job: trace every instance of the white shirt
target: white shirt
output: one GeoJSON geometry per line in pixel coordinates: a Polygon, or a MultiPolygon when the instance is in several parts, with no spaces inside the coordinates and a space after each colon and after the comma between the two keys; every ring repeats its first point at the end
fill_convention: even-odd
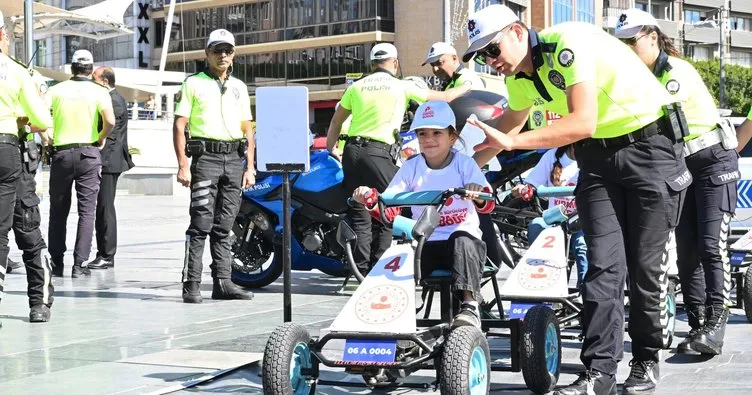
{"type": "MultiPolygon", "coordinates": [[[[548,187],[555,186],[551,181],[551,173],[556,159],[555,154],[557,149],[551,149],[544,154],[525,179],[525,183],[535,186],[535,187],[544,186],[548,187]]],[[[562,173],[560,178],[561,186],[576,186],[579,173],[577,162],[568,157],[565,152],[559,160],[562,166],[562,173]]],[[[570,197],[558,197],[550,199],[549,207],[553,207],[560,204],[567,207],[567,212],[571,213],[576,207],[574,199],[570,197]]]]}
{"type": "MultiPolygon", "coordinates": [[[[490,187],[479,167],[473,159],[453,149],[454,156],[450,164],[441,169],[432,169],[427,166],[423,155],[416,155],[406,161],[398,171],[383,194],[390,194],[402,192],[441,191],[451,188],[461,188],[470,183],[490,187]]],[[[464,231],[479,239],[482,238],[476,207],[472,200],[464,200],[455,195],[449,198],[440,212],[440,221],[439,225],[427,241],[434,241],[447,240],[455,231],[464,231]]],[[[425,209],[423,206],[411,206],[413,219],[418,219],[425,209]]]]}

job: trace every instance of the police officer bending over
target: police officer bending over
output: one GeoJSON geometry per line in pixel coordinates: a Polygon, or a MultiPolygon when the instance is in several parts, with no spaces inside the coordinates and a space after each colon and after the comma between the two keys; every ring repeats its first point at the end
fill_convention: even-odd
{"type": "MultiPolygon", "coordinates": [[[[8,252],[8,235],[15,219],[16,195],[20,178],[24,177],[22,167],[27,165],[22,162],[22,156],[19,150],[19,142],[17,117],[19,112],[25,115],[32,125],[43,130],[52,126],[52,121],[48,108],[40,97],[38,89],[25,66],[18,63],[0,51],[0,300],[2,300],[8,252]]],[[[46,288],[38,278],[44,267],[37,252],[45,247],[38,230],[39,220],[38,209],[36,218],[29,216],[23,228],[32,233],[35,228],[38,237],[28,249],[24,248],[24,259],[27,263],[27,275],[31,310],[30,322],[42,322],[49,318],[49,306],[52,302],[52,287],[46,288]],[[37,249],[40,241],[42,247],[37,249]],[[36,254],[32,260],[33,250],[36,254]]],[[[3,16],[0,12],[0,42],[7,42],[3,16]]],[[[19,245],[31,239],[20,241],[17,233],[16,238],[19,245]]],[[[28,206],[34,206],[31,201],[27,200],[28,206]]],[[[26,123],[25,119],[20,122],[21,126],[26,123]]]]}
{"type": "Polygon", "coordinates": [[[75,180],[78,206],[78,225],[74,253],[74,265],[72,269],[71,277],[90,276],[90,270],[82,265],[89,258],[93,233],[97,198],[100,186],[101,162],[100,150],[103,146],[115,123],[111,99],[106,88],[94,82],[91,78],[93,71],[93,57],[88,50],[77,50],[73,55],[71,69],[73,77],[50,88],[46,96],[51,103],[54,123],[50,177],[50,209],[48,234],[49,248],[53,269],[53,276],[63,276],[67,220],[70,211],[71,199],[71,189],[75,180]],[[99,132],[99,120],[101,116],[102,128],[99,132]]]}
{"type": "Polygon", "coordinates": [[[442,81],[443,90],[450,89],[460,85],[469,84],[472,89],[480,90],[485,88],[485,84],[478,74],[472,70],[464,67],[460,60],[454,47],[448,43],[444,42],[437,42],[432,45],[425,60],[422,65],[429,64],[434,75],[442,81]]]}
{"type": "Polygon", "coordinates": [[[234,53],[235,42],[232,33],[220,28],[210,34],[206,49],[208,69],[190,76],[183,83],[177,102],[174,125],[174,146],[179,166],[177,180],[183,185],[191,188],[190,224],[186,234],[182,297],[185,303],[202,303],[200,288],[203,252],[206,236],[210,235],[210,247],[212,259],[211,270],[214,281],[212,299],[253,299],[253,294],[233,284],[230,279],[232,258],[232,227],[240,206],[242,188],[248,188],[255,183],[253,134],[249,95],[246,84],[230,75],[234,53]],[[184,133],[188,124],[190,136],[187,142],[184,133]],[[244,154],[247,160],[245,171],[243,163],[244,154]],[[188,157],[193,158],[189,168],[188,157]]]}
{"type": "Polygon", "coordinates": [[[666,313],[665,298],[668,286],[667,245],[670,233],[677,224],[684,191],[693,180],[684,162],[682,142],[686,132],[670,95],[630,49],[596,26],[577,22],[560,24],[537,33],[523,25],[509,8],[494,4],[478,12],[468,24],[470,43],[465,59],[471,56],[506,75],[510,98],[509,107],[500,118],[495,129],[476,122],[486,133],[487,140],[476,147],[478,160],[483,163],[501,150],[551,148],[574,143],[580,171],[576,202],[589,251],[589,266],[583,285],[584,317],[584,337],[581,359],[587,370],[572,384],[555,392],[562,395],[585,394],[617,394],[615,376],[619,360],[623,357],[624,289],[627,270],[630,278],[630,334],[632,341],[631,371],[623,387],[627,394],[654,393],[659,375],[658,363],[664,335],[660,319],[666,313]],[[541,98],[544,108],[564,116],[551,126],[519,134],[535,101],[541,98]]]}
{"type": "Polygon", "coordinates": [[[689,134],[685,139],[685,159],[694,181],[688,190],[676,235],[678,267],[689,323],[692,329],[686,339],[677,346],[677,351],[684,352],[691,350],[705,354],[719,355],[722,349],[730,297],[731,277],[727,246],[731,218],[735,212],[737,191],[736,181],[740,178],[736,149],[737,141],[732,128],[726,125],[721,126],[721,120],[712,97],[697,71],[687,62],[679,58],[680,54],[671,41],[660,29],[654,16],[637,8],[627,10],[621,17],[614,35],[631,47],[672,95],[682,101],[689,127],[689,134]]]}
{"type": "MultiPolygon", "coordinates": [[[[368,186],[382,193],[398,170],[395,163],[400,147],[395,143],[406,110],[411,99],[420,103],[430,100],[450,101],[468,91],[469,84],[442,92],[418,88],[414,83],[398,79],[395,75],[399,69],[397,49],[390,43],[381,43],[373,46],[370,54],[372,74],[353,83],[345,92],[331,122],[327,137],[327,149],[335,155],[335,147],[344,121],[352,114],[352,119],[347,140],[342,157],[346,193],[351,194],[358,186],[368,186]]],[[[358,238],[353,257],[361,272],[367,273],[391,243],[391,231],[376,220],[372,222],[369,213],[362,204],[349,209],[348,215],[358,238]]]]}

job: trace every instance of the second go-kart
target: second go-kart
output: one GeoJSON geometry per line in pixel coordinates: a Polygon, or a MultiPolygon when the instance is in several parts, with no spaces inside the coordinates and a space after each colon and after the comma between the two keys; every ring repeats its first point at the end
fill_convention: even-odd
{"type": "MultiPolygon", "coordinates": [[[[273,332],[266,345],[263,363],[263,388],[266,395],[314,393],[317,385],[353,385],[353,383],[332,382],[320,379],[319,365],[344,369],[347,374],[362,376],[364,382],[359,385],[370,387],[396,386],[440,389],[442,394],[486,394],[490,389],[490,371],[520,371],[521,366],[546,366],[550,364],[545,353],[535,352],[527,357],[531,361],[521,362],[520,346],[522,337],[531,342],[540,342],[536,334],[543,333],[548,326],[543,325],[551,316],[534,317],[534,313],[528,315],[525,326],[537,328],[524,334],[520,320],[482,319],[483,331],[503,329],[509,332],[498,335],[510,337],[511,365],[492,360],[487,335],[478,328],[467,326],[451,329],[451,319],[457,304],[450,292],[451,274],[444,270],[436,270],[424,276],[421,272],[420,257],[423,246],[439,223],[439,212],[447,199],[454,195],[465,196],[466,190],[450,189],[445,191],[408,192],[379,197],[378,202],[381,214],[389,207],[424,205],[426,209],[417,222],[398,216],[390,223],[382,214],[382,220],[393,228],[393,233],[398,235],[398,242],[390,247],[368,274],[329,328],[322,330],[319,337],[311,337],[306,329],[293,323],[285,323],[273,332]],[[416,318],[416,288],[418,284],[427,287],[438,287],[441,291],[441,319],[416,318]],[[435,380],[425,383],[408,383],[401,380],[420,369],[435,370],[435,380]]],[[[355,272],[351,243],[355,240],[355,233],[343,221],[338,232],[338,239],[345,247],[349,262],[355,272]]],[[[492,266],[483,277],[495,282],[496,269],[492,266]]],[[[561,354],[558,348],[554,364],[557,377],[561,354]]],[[[493,195],[485,194],[481,198],[493,200],[493,195]]]]}
{"type": "Polygon", "coordinates": [[[749,268],[751,261],[745,258],[752,252],[752,230],[749,230],[739,239],[730,246],[730,255],[729,259],[730,269],[730,278],[727,279],[725,286],[730,291],[732,287],[736,287],[736,307],[744,309],[747,321],[752,322],[752,272],[749,268]]]}

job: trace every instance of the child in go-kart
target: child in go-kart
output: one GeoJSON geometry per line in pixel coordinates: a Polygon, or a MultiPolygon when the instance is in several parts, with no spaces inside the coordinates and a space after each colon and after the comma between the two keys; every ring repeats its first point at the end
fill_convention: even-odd
{"type": "MultiPolygon", "coordinates": [[[[421,269],[424,274],[438,268],[452,270],[453,290],[462,300],[460,312],[453,318],[452,327],[465,326],[480,326],[478,305],[482,272],[486,257],[486,246],[482,240],[477,213],[487,213],[493,210],[494,202],[472,199],[473,195],[464,198],[450,197],[440,211],[440,223],[423,247],[421,258],[421,269]]],[[[416,132],[421,153],[408,159],[398,171],[383,194],[464,188],[469,191],[483,191],[490,192],[491,188],[477,164],[469,157],[452,148],[459,137],[454,113],[446,102],[430,101],[420,106],[415,114],[410,130],[416,132]]],[[[362,204],[379,192],[367,187],[358,187],[353,194],[353,199],[362,204]]],[[[424,207],[410,207],[415,220],[423,213],[424,207]]]]}
{"type": "MultiPolygon", "coordinates": [[[[574,145],[568,145],[560,148],[550,150],[544,154],[536,165],[525,179],[524,183],[516,185],[511,192],[514,197],[530,198],[531,191],[529,185],[536,187],[543,186],[576,186],[579,170],[574,154],[574,145]]],[[[584,238],[584,233],[580,231],[573,234],[570,240],[570,251],[574,255],[577,268],[577,288],[581,285],[588,267],[587,254],[587,248],[584,238]]],[[[531,245],[541,232],[549,226],[540,217],[533,220],[528,227],[528,240],[531,245]]],[[[564,205],[568,214],[576,209],[574,198],[552,198],[548,206],[564,205]]]]}

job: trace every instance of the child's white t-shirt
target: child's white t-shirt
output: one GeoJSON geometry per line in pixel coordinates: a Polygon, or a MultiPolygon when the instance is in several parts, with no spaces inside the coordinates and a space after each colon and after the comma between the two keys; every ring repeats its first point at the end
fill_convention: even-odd
{"type": "MultiPolygon", "coordinates": [[[[543,186],[549,187],[554,186],[551,180],[551,173],[556,161],[555,153],[557,149],[551,149],[544,154],[536,165],[525,179],[525,183],[536,187],[543,186]]],[[[560,178],[561,186],[576,186],[579,173],[577,162],[568,157],[565,152],[559,160],[562,166],[562,173],[560,178]]],[[[551,198],[549,207],[553,207],[560,204],[567,207],[567,212],[571,213],[576,207],[573,197],[557,197],[551,198]]]]}
{"type": "MultiPolygon", "coordinates": [[[[473,159],[453,149],[454,156],[450,164],[441,169],[432,169],[427,166],[423,155],[416,155],[406,161],[398,171],[383,194],[390,194],[402,192],[440,191],[452,188],[461,188],[468,184],[473,183],[487,187],[490,192],[490,187],[481,170],[473,159]]],[[[472,200],[462,199],[455,195],[449,198],[440,212],[440,222],[428,241],[434,241],[447,240],[451,234],[457,231],[464,231],[481,240],[482,235],[479,225],[479,221],[475,205],[472,200]]],[[[426,207],[422,206],[411,206],[413,219],[418,219],[426,207]]]]}

